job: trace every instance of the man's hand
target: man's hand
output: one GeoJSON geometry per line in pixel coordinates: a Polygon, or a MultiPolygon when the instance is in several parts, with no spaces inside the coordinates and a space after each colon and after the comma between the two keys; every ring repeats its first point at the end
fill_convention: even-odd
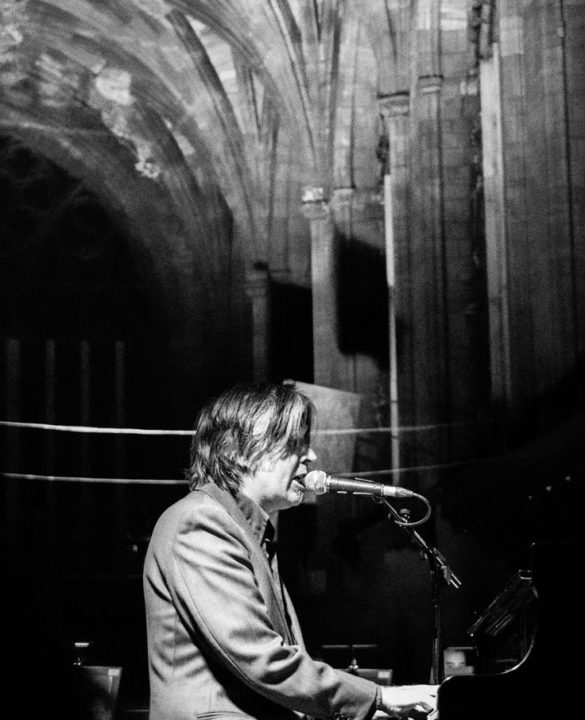
{"type": "Polygon", "coordinates": [[[436,713],[438,685],[405,685],[403,686],[381,686],[381,697],[379,710],[392,717],[405,718],[421,713],[427,715],[430,713],[436,713]]]}

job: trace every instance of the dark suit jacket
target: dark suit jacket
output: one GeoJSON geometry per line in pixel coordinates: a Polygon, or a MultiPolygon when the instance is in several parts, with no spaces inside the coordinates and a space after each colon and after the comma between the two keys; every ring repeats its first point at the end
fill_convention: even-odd
{"type": "Polygon", "coordinates": [[[370,715],[375,697],[375,684],[313,660],[305,650],[296,616],[287,595],[292,628],[288,625],[281,597],[257,535],[230,494],[210,483],[191,492],[164,512],[155,526],[145,559],[144,576],[150,687],[150,720],[191,720],[253,718],[264,720],[291,720],[298,713],[324,718],[351,718],[362,720],[370,715]]]}

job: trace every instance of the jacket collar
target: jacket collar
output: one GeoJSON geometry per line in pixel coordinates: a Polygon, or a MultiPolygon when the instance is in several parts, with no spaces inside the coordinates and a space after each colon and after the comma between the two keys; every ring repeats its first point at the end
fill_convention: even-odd
{"type": "Polygon", "coordinates": [[[260,545],[264,541],[268,529],[269,534],[274,532],[267,513],[255,502],[246,495],[240,492],[235,499],[238,506],[244,516],[252,529],[260,545]]]}
{"type": "Polygon", "coordinates": [[[268,515],[259,505],[250,498],[241,492],[235,497],[229,492],[219,487],[214,482],[209,482],[196,489],[212,497],[223,505],[235,519],[249,529],[259,545],[262,545],[268,532],[269,537],[273,536],[274,530],[268,515]]]}

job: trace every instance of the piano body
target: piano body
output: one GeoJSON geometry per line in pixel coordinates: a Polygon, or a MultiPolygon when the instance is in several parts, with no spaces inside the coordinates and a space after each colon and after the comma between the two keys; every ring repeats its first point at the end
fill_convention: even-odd
{"type": "Polygon", "coordinates": [[[531,545],[530,568],[526,571],[520,571],[468,631],[478,651],[475,675],[450,675],[440,685],[438,695],[438,720],[555,720],[579,715],[582,702],[581,693],[585,687],[582,655],[585,651],[581,577],[585,569],[583,544],[545,543],[531,545]],[[502,656],[489,658],[489,651],[514,626],[513,642],[509,640],[502,656]]]}

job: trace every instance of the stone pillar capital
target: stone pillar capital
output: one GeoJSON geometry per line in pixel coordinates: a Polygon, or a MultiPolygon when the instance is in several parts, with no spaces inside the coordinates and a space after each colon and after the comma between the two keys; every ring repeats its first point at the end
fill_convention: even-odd
{"type": "Polygon", "coordinates": [[[325,191],[322,186],[314,186],[304,186],[302,190],[302,203],[311,203],[326,202],[325,191]]]}
{"type": "Polygon", "coordinates": [[[418,86],[421,94],[426,94],[437,93],[441,91],[443,82],[443,76],[435,74],[433,75],[423,75],[418,78],[418,86]]]}
{"type": "Polygon", "coordinates": [[[303,188],[302,197],[302,212],[306,219],[310,221],[323,220],[329,216],[330,210],[329,203],[325,196],[324,188],[319,186],[308,186],[303,188]]]}
{"type": "Polygon", "coordinates": [[[410,110],[410,95],[408,91],[402,91],[378,97],[378,104],[379,112],[386,121],[393,117],[407,115],[410,110]]]}

